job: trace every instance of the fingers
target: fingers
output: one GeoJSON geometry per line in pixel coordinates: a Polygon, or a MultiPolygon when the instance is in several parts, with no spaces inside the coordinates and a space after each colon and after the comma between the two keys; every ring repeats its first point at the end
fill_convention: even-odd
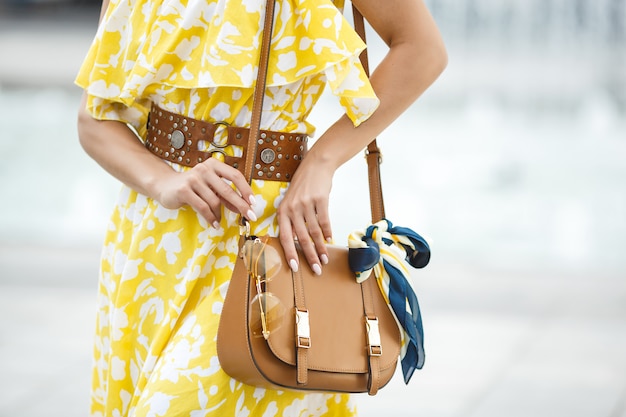
{"type": "Polygon", "coordinates": [[[294,225],[295,236],[296,235],[298,239],[298,242],[307,261],[312,270],[315,274],[320,275],[321,273],[321,262],[316,249],[315,243],[311,240],[307,226],[304,222],[301,221],[294,225]]]}
{"type": "Polygon", "coordinates": [[[288,219],[286,217],[280,218],[279,216],[279,228],[280,232],[279,237],[285,256],[290,268],[296,273],[299,269],[299,264],[298,259],[299,259],[294,240],[293,230],[292,229],[288,219]]]}
{"type": "Polygon", "coordinates": [[[326,243],[331,237],[331,232],[326,200],[317,203],[301,204],[292,204],[283,202],[279,208],[279,222],[280,238],[286,258],[292,270],[297,271],[300,266],[296,245],[299,245],[308,265],[315,274],[321,275],[323,266],[329,261],[326,243]],[[293,241],[297,238],[297,244],[293,241]],[[316,210],[316,206],[321,208],[316,210]],[[305,211],[300,211],[302,207],[305,211]]]}
{"type": "Polygon", "coordinates": [[[220,223],[219,222],[221,217],[220,202],[219,198],[213,195],[212,197],[201,197],[195,193],[190,193],[187,204],[190,206],[210,223],[216,229],[220,227],[220,223]]]}
{"type": "Polygon", "coordinates": [[[219,227],[222,206],[239,213],[251,221],[256,221],[257,218],[252,208],[254,201],[252,190],[240,171],[212,158],[183,173],[173,173],[163,185],[158,201],[166,208],[177,208],[185,205],[189,205],[215,227],[219,227]]]}
{"type": "Polygon", "coordinates": [[[254,200],[250,186],[238,170],[220,162],[209,160],[197,167],[203,166],[201,173],[206,182],[207,187],[202,184],[197,191],[208,201],[211,199],[211,195],[217,196],[220,204],[223,204],[231,210],[240,213],[249,220],[256,221],[257,219],[252,207],[254,200]],[[235,185],[235,189],[228,183],[224,179],[235,185]]]}
{"type": "MultiPolygon", "coordinates": [[[[226,164],[222,163],[216,162],[214,168],[217,175],[232,182],[241,195],[240,195],[249,206],[253,206],[256,202],[251,188],[248,182],[240,171],[226,164]]],[[[233,195],[239,196],[233,192],[233,195]]],[[[231,187],[228,188],[232,191],[231,187]]]]}
{"type": "Polygon", "coordinates": [[[303,248],[310,264],[316,273],[317,266],[312,263],[314,261],[319,259],[322,265],[328,263],[328,254],[326,246],[326,238],[322,228],[318,214],[313,210],[309,210],[305,215],[306,234],[303,238],[306,243],[303,248]]]}
{"type": "MultiPolygon", "coordinates": [[[[325,243],[328,243],[332,241],[332,231],[331,224],[327,208],[326,210],[321,211],[317,213],[317,222],[320,228],[322,237],[325,243]]],[[[323,262],[326,263],[328,262],[323,262]]]]}
{"type": "MultiPolygon", "coordinates": [[[[251,221],[256,221],[257,218],[252,208],[255,202],[251,187],[240,172],[236,169],[212,158],[197,166],[200,167],[201,173],[206,180],[210,190],[213,193],[219,198],[221,204],[223,204],[232,211],[237,212],[251,221]]],[[[204,188],[204,192],[207,192],[207,188],[204,188]]]]}

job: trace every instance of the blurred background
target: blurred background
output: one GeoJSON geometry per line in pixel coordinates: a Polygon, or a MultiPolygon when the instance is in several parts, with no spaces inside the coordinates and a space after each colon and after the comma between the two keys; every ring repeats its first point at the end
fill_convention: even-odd
{"type": "MultiPolygon", "coordinates": [[[[398,377],[375,398],[357,396],[363,416],[441,416],[626,417],[626,87],[626,0],[426,0],[442,31],[449,53],[449,68],[425,95],[378,139],[384,154],[382,172],[388,218],[396,224],[410,227],[429,238],[433,254],[430,266],[413,274],[425,321],[427,365],[406,388],[398,377]]],[[[75,118],[80,92],[72,81],[95,33],[100,4],[90,0],[0,0],[0,265],[0,416],[79,416],[87,414],[92,323],[94,315],[99,247],[119,185],[82,152],[76,137],[75,118]]],[[[338,172],[331,197],[335,237],[340,239],[369,221],[365,161],[357,156],[338,172]]],[[[311,119],[321,133],[340,110],[333,96],[325,95],[311,119]]],[[[371,60],[377,62],[386,50],[370,31],[371,60]]]]}

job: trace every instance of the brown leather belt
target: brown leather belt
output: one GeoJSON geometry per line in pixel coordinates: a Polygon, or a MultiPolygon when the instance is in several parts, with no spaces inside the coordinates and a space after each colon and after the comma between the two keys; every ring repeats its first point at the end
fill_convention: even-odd
{"type": "MultiPolygon", "coordinates": [[[[167,111],[153,104],[148,118],[148,134],[145,145],[151,152],[163,159],[185,166],[192,167],[208,159],[215,153],[223,154],[223,161],[243,173],[249,133],[249,129],[229,125],[224,122],[212,123],[191,118],[167,111]],[[229,146],[238,147],[243,150],[242,156],[227,155],[225,151],[229,146]],[[219,127],[223,129],[225,138],[216,143],[214,136],[219,127]],[[205,141],[209,146],[209,151],[201,151],[198,146],[200,141],[205,141]]],[[[256,155],[252,179],[258,179],[280,181],[290,181],[306,152],[308,137],[304,134],[278,132],[261,130],[256,149],[256,155]]]]}

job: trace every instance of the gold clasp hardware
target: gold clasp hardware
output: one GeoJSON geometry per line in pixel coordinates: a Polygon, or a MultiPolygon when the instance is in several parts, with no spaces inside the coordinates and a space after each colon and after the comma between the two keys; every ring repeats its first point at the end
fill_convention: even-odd
{"type": "Polygon", "coordinates": [[[300,348],[305,348],[307,349],[311,347],[310,331],[309,318],[309,314],[308,310],[299,311],[296,307],[296,317],[297,347],[300,348]]]}
{"type": "Polygon", "coordinates": [[[249,238],[250,236],[250,224],[245,218],[241,217],[240,223],[239,226],[240,232],[240,236],[245,236],[243,237],[249,238]]]}
{"type": "Polygon", "coordinates": [[[366,326],[368,341],[368,350],[370,356],[382,356],[382,349],[381,338],[379,328],[379,323],[377,318],[370,319],[366,317],[366,326]]]}

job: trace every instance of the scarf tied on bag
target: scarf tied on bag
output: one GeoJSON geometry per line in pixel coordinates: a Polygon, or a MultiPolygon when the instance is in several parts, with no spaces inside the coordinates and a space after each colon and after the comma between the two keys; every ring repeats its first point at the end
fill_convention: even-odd
{"type": "Polygon", "coordinates": [[[407,267],[406,262],[415,268],[424,268],[430,260],[430,248],[425,239],[411,229],[402,227],[394,227],[390,221],[384,219],[371,225],[364,231],[356,231],[350,234],[348,241],[350,269],[356,274],[357,283],[361,283],[370,277],[372,271],[385,298],[401,328],[403,336],[401,355],[401,362],[405,383],[408,383],[414,371],[422,368],[424,363],[423,330],[419,304],[410,282],[410,272],[407,267]]]}

